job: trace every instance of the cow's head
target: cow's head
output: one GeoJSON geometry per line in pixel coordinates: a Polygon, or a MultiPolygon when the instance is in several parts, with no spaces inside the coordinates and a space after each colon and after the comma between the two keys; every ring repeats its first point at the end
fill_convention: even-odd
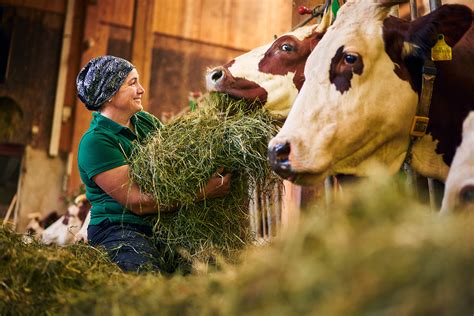
{"type": "Polygon", "coordinates": [[[60,245],[72,244],[74,240],[74,236],[78,233],[90,209],[90,203],[85,197],[85,195],[81,195],[75,199],[74,204],[69,205],[66,214],[62,216],[54,223],[41,233],[41,241],[46,244],[54,243],[60,245]]]}
{"type": "Polygon", "coordinates": [[[312,49],[320,39],[322,35],[317,29],[317,24],[299,28],[278,38],[272,43],[255,49],[238,57],[226,64],[209,70],[206,76],[207,90],[221,92],[236,98],[247,100],[251,103],[258,101],[275,116],[285,118],[304,81],[304,65],[312,49]]]}
{"type": "Polygon", "coordinates": [[[464,122],[463,127],[463,137],[461,145],[458,148],[455,155],[447,178],[441,212],[466,211],[474,212],[474,112],[473,110],[464,122]]]}
{"type": "Polygon", "coordinates": [[[444,6],[431,14],[412,22],[406,21],[390,16],[391,9],[390,5],[366,0],[360,2],[349,1],[339,10],[337,18],[308,58],[305,69],[306,80],[283,127],[269,145],[269,159],[273,168],[282,176],[300,183],[311,183],[320,180],[329,174],[341,173],[362,176],[369,174],[373,162],[381,163],[394,173],[399,169],[405,157],[409,142],[409,132],[416,109],[420,79],[413,74],[420,73],[423,58],[435,42],[439,33],[444,34],[446,41],[453,46],[471,25],[471,10],[461,6],[444,6]]]}

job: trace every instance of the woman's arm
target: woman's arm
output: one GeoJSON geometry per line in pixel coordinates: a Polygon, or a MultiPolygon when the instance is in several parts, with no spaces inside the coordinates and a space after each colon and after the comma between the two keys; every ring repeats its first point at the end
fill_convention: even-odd
{"type": "MultiPolygon", "coordinates": [[[[92,179],[100,188],[122,205],[123,205],[137,215],[142,215],[156,213],[157,210],[164,211],[173,211],[177,206],[166,207],[157,205],[156,201],[149,195],[143,193],[135,183],[133,183],[129,177],[129,165],[124,165],[119,167],[111,169],[96,175],[92,179]]],[[[231,178],[230,174],[222,175],[217,171],[209,180],[204,189],[198,193],[198,200],[205,198],[213,198],[226,195],[229,191],[231,178]]]]}

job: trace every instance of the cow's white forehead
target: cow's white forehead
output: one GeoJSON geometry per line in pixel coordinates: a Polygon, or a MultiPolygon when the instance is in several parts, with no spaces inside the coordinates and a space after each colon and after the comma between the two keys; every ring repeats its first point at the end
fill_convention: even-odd
{"type": "Polygon", "coordinates": [[[383,19],[389,14],[389,9],[380,6],[379,4],[368,1],[352,1],[347,3],[338,11],[338,16],[333,25],[328,28],[327,32],[315,48],[313,53],[310,55],[306,64],[305,75],[307,80],[311,78],[321,81],[321,77],[325,77],[325,81],[329,81],[328,74],[331,60],[339,48],[344,45],[344,52],[352,52],[360,54],[364,61],[364,66],[367,66],[366,62],[377,59],[374,53],[381,52],[374,47],[383,45],[382,32],[382,25],[383,19]]]}
{"type": "Polygon", "coordinates": [[[314,25],[309,25],[298,28],[296,30],[283,34],[282,36],[286,35],[290,35],[294,36],[299,40],[303,40],[312,34],[312,33],[316,28],[319,25],[317,24],[312,24],[314,25]]]}
{"type": "MultiPolygon", "coordinates": [[[[258,64],[262,59],[266,51],[270,48],[273,43],[272,41],[271,43],[261,46],[235,58],[235,62],[229,69],[235,77],[239,77],[246,78],[251,80],[253,79],[248,78],[248,74],[256,73],[258,68],[258,64]]],[[[295,36],[299,40],[303,40],[312,34],[313,30],[318,26],[316,25],[310,25],[301,27],[291,32],[286,33],[283,35],[290,35],[295,36]]]]}

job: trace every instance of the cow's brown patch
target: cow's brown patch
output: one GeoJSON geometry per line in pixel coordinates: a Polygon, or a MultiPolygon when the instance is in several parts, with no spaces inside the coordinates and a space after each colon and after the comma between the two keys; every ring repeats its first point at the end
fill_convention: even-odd
{"type": "Polygon", "coordinates": [[[472,26],[472,12],[469,8],[458,5],[444,5],[430,14],[419,18],[412,22],[402,20],[392,16],[383,21],[383,36],[386,52],[394,64],[394,71],[401,80],[408,81],[415,92],[421,93],[422,71],[423,63],[425,58],[430,58],[430,49],[436,42],[438,34],[443,34],[447,43],[453,47],[453,60],[448,62],[443,61],[435,63],[438,71],[437,79],[435,79],[429,116],[430,120],[427,131],[438,142],[436,153],[443,155],[444,162],[449,166],[452,160],[457,147],[461,141],[462,122],[469,112],[473,110],[474,91],[472,87],[474,83],[474,73],[468,70],[474,68],[474,30],[472,26]],[[404,54],[403,48],[404,42],[414,44],[416,48],[408,54],[404,54]]]}
{"type": "Polygon", "coordinates": [[[335,56],[332,58],[329,73],[329,78],[331,83],[335,85],[337,90],[342,94],[347,91],[351,88],[351,80],[354,73],[360,75],[363,73],[364,64],[363,63],[362,56],[355,54],[344,53],[344,46],[341,46],[336,52],[335,56]]]}
{"type": "Polygon", "coordinates": [[[293,71],[295,74],[293,81],[297,89],[300,90],[304,82],[304,69],[306,61],[313,48],[322,37],[321,33],[316,33],[302,40],[298,40],[295,36],[289,35],[282,36],[276,40],[266,52],[264,56],[258,65],[258,70],[261,72],[276,75],[285,75],[293,71]]]}

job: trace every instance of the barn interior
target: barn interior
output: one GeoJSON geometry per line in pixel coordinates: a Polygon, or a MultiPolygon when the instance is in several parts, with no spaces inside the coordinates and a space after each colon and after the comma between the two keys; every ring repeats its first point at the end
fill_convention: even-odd
{"type": "Polygon", "coordinates": [[[147,92],[144,96],[144,108],[165,122],[179,113],[187,110],[190,99],[205,91],[204,73],[207,68],[222,64],[243,53],[273,40],[274,36],[284,34],[308,17],[297,14],[297,7],[304,5],[310,8],[325,1],[247,1],[121,0],[55,0],[51,1],[29,0],[0,0],[0,36],[0,119],[4,128],[0,135],[0,218],[8,217],[19,232],[23,232],[32,213],[64,212],[69,201],[81,191],[81,182],[77,168],[77,148],[80,138],[88,126],[91,115],[76,97],[75,78],[81,67],[92,57],[108,54],[128,59],[141,71],[143,86],[147,92]]]}

